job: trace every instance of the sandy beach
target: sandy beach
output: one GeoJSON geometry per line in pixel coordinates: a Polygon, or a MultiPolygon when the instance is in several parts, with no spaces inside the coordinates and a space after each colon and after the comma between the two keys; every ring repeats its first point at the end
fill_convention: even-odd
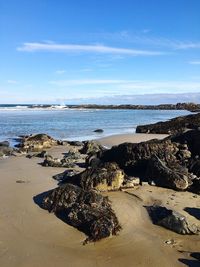
{"type": "MultiPolygon", "coordinates": [[[[176,192],[172,190],[147,185],[139,186],[133,189],[123,191],[104,193],[104,195],[108,195],[114,210],[122,226],[119,235],[108,238],[95,243],[90,243],[84,246],[82,244],[86,237],[83,233],[61,221],[54,214],[50,214],[37,205],[38,195],[57,186],[57,181],[51,179],[53,175],[63,172],[63,168],[42,167],[39,163],[43,160],[38,158],[27,159],[24,155],[0,159],[0,253],[0,266],[5,267],[38,267],[47,266],[52,267],[56,266],[61,267],[67,266],[72,267],[81,266],[85,267],[96,266],[100,267],[113,266],[150,266],[155,267],[160,266],[164,267],[189,266],[198,266],[195,260],[189,257],[190,252],[199,252],[200,244],[199,236],[182,236],[158,226],[153,225],[144,207],[146,205],[159,204],[163,204],[167,207],[174,208],[178,211],[187,216],[191,223],[199,224],[199,218],[189,214],[183,209],[193,207],[200,208],[200,201],[199,196],[189,192],[176,192]],[[16,181],[23,181],[22,183],[16,181]]],[[[104,145],[109,147],[126,141],[135,143],[156,138],[163,138],[167,135],[154,135],[137,134],[133,135],[118,135],[102,138],[99,142],[104,145]]],[[[49,149],[49,153],[54,156],[60,156],[69,148],[66,146],[60,146],[49,149]]]]}

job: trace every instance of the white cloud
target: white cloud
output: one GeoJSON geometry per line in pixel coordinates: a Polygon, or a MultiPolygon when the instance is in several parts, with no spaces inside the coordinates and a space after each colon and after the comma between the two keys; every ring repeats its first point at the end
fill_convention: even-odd
{"type": "Polygon", "coordinates": [[[190,61],[189,64],[196,65],[200,65],[200,61],[190,61]]]}
{"type": "Polygon", "coordinates": [[[17,84],[19,82],[15,80],[7,80],[7,83],[10,84],[17,84]]]}
{"type": "Polygon", "coordinates": [[[108,95],[113,94],[113,95],[130,94],[147,94],[151,93],[155,94],[160,93],[173,93],[200,92],[200,82],[182,81],[136,81],[132,80],[98,79],[82,79],[78,80],[64,80],[50,81],[49,83],[55,87],[60,87],[60,89],[56,89],[64,92],[68,89],[73,88],[71,95],[76,94],[90,97],[98,93],[98,96],[108,95]]]}
{"type": "Polygon", "coordinates": [[[55,73],[58,74],[63,74],[67,71],[65,70],[56,70],[55,73]]]}
{"type": "Polygon", "coordinates": [[[84,53],[82,52],[89,53],[110,54],[122,55],[139,56],[156,56],[166,54],[163,52],[157,51],[143,50],[124,48],[113,47],[101,45],[88,45],[68,44],[48,43],[37,43],[33,42],[35,43],[25,43],[20,47],[17,48],[18,51],[35,52],[41,51],[54,52],[77,52],[84,53]]]}
{"type": "Polygon", "coordinates": [[[123,80],[117,80],[99,79],[82,79],[78,80],[65,80],[49,81],[49,83],[54,85],[61,86],[72,86],[89,85],[98,85],[102,84],[106,85],[113,84],[119,84],[126,83],[129,81],[123,80]]]}

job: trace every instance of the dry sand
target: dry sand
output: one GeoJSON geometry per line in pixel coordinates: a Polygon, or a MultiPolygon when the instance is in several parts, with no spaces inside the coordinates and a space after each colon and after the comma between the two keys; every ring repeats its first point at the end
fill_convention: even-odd
{"type": "MultiPolygon", "coordinates": [[[[40,208],[34,201],[34,197],[41,193],[53,188],[57,186],[57,182],[52,179],[52,175],[63,172],[64,168],[53,168],[49,167],[45,168],[38,164],[42,160],[37,158],[28,159],[23,156],[0,159],[0,267],[41,267],[45,266],[54,267],[75,267],[81,266],[85,267],[130,266],[149,266],[156,267],[187,266],[184,264],[197,263],[189,258],[189,252],[200,252],[200,240],[199,236],[182,236],[174,233],[163,228],[152,224],[143,206],[155,203],[162,203],[168,207],[175,208],[188,216],[191,222],[199,223],[199,220],[185,212],[182,208],[189,207],[193,207],[200,208],[200,198],[192,193],[184,192],[175,192],[171,190],[146,185],[124,192],[111,192],[107,194],[123,228],[119,235],[108,238],[95,243],[91,243],[84,246],[82,244],[86,237],[83,233],[59,220],[54,214],[50,214],[46,211],[40,208]],[[168,245],[165,241],[174,239],[174,244],[168,245]],[[22,180],[26,183],[16,183],[17,180],[22,180]]],[[[51,149],[51,153],[58,156],[67,151],[67,147],[57,147],[51,149]]],[[[133,136],[132,141],[136,142],[133,136]]]]}

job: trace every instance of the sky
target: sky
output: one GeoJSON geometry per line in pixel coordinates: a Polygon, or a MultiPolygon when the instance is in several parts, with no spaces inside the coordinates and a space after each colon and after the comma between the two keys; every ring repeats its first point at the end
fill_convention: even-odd
{"type": "Polygon", "coordinates": [[[165,103],[186,101],[196,102],[200,100],[200,0],[194,0],[56,0],[0,0],[0,103],[47,103],[70,104],[83,103],[120,104],[124,103],[137,104],[165,103]]]}

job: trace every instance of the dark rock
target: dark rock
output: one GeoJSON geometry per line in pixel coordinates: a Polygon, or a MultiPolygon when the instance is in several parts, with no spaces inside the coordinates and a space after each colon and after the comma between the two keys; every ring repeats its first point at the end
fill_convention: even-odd
{"type": "Polygon", "coordinates": [[[162,161],[156,156],[152,156],[148,163],[147,174],[146,174],[151,184],[152,180],[155,184],[155,185],[159,186],[173,189],[178,190],[185,190],[187,189],[189,185],[188,178],[189,174],[187,170],[183,167],[179,165],[177,166],[173,166],[173,168],[169,168],[166,164],[166,163],[162,161]]]}
{"type": "Polygon", "coordinates": [[[94,131],[94,132],[99,133],[103,133],[104,132],[103,129],[97,129],[95,130],[94,131]]]}
{"type": "Polygon", "coordinates": [[[88,237],[85,241],[96,241],[111,235],[115,235],[120,231],[121,227],[115,214],[110,205],[108,198],[96,193],[95,191],[86,191],[77,186],[70,184],[66,184],[49,192],[47,196],[43,200],[43,207],[50,212],[54,212],[57,216],[61,216],[67,223],[77,228],[85,233],[88,237]]]}
{"type": "Polygon", "coordinates": [[[25,157],[30,158],[36,157],[40,158],[44,158],[48,156],[48,153],[45,151],[41,151],[41,152],[33,154],[29,154],[25,157]]]}
{"type": "Polygon", "coordinates": [[[198,129],[198,128],[200,124],[200,113],[198,113],[196,114],[188,115],[175,118],[168,121],[163,122],[159,122],[154,124],[145,125],[137,126],[136,131],[136,133],[149,133],[168,134],[174,134],[178,133],[183,132],[187,129],[198,129]]]}
{"type": "Polygon", "coordinates": [[[73,169],[70,169],[63,172],[64,173],[60,173],[58,174],[53,176],[53,179],[57,180],[59,183],[60,184],[65,183],[69,181],[69,177],[70,178],[78,174],[79,173],[81,172],[73,169]]]}
{"type": "Polygon", "coordinates": [[[83,142],[77,141],[68,141],[68,143],[72,146],[82,146],[85,144],[83,142]]]}
{"type": "Polygon", "coordinates": [[[196,155],[200,156],[200,131],[196,130],[191,130],[184,133],[176,135],[171,137],[172,142],[176,142],[181,144],[185,144],[189,147],[188,148],[192,155],[192,157],[195,157],[196,155]]]}
{"type": "Polygon", "coordinates": [[[80,151],[80,153],[85,154],[92,155],[98,153],[100,151],[106,150],[97,142],[95,141],[86,141],[84,144],[83,148],[80,151]]]}
{"type": "Polygon", "coordinates": [[[8,141],[3,141],[1,142],[0,143],[0,147],[3,147],[1,146],[5,147],[9,147],[10,145],[8,141]]]}
{"type": "Polygon", "coordinates": [[[53,156],[48,155],[48,157],[47,155],[45,159],[41,164],[42,166],[47,167],[59,167],[72,168],[76,166],[74,162],[67,158],[60,159],[56,158],[51,157],[53,156]]]}
{"type": "Polygon", "coordinates": [[[145,142],[137,143],[139,144],[128,143],[124,143],[113,147],[109,150],[103,152],[100,158],[102,161],[109,162],[116,162],[120,168],[128,172],[130,171],[134,176],[139,176],[136,174],[140,174],[144,175],[148,164],[148,160],[154,155],[165,161],[174,162],[172,161],[177,160],[176,157],[177,152],[179,151],[178,144],[172,143],[170,139],[168,138],[162,140],[156,140],[156,139],[145,142]]]}
{"type": "Polygon", "coordinates": [[[187,220],[186,217],[179,213],[175,211],[167,209],[167,208],[160,206],[150,206],[146,208],[154,224],[162,226],[175,232],[179,234],[184,234],[182,235],[189,234],[198,234],[199,232],[199,228],[195,225],[190,225],[187,220]]]}

